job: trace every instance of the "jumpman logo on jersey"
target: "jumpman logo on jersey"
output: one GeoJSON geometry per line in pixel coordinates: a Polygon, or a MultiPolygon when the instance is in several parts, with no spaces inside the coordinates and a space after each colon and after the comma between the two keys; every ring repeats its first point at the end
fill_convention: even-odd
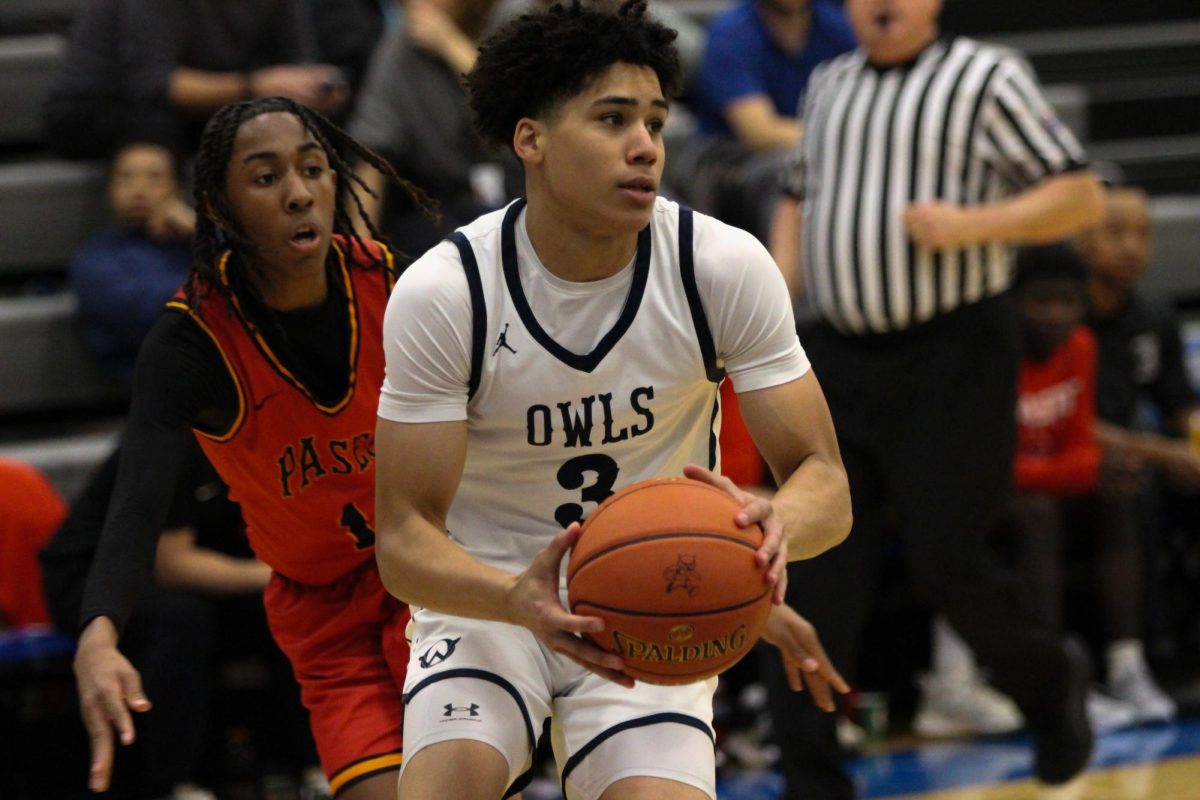
{"type": "Polygon", "coordinates": [[[517,352],[512,346],[508,344],[506,336],[509,324],[505,323],[504,329],[500,333],[495,345],[492,355],[495,356],[502,347],[516,354],[517,352]]]}

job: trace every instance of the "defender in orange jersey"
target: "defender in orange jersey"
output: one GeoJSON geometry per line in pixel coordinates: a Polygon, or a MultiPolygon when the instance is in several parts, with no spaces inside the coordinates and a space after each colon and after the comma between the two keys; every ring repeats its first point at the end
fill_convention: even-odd
{"type": "Polygon", "coordinates": [[[135,738],[132,715],[150,709],[137,672],[117,649],[119,633],[153,564],[154,546],[189,438],[194,435],[242,508],[254,553],[275,570],[264,599],[273,635],[294,666],[322,762],[335,795],[346,800],[393,800],[402,753],[402,688],[409,650],[404,635],[409,610],[383,589],[374,560],[374,423],[384,364],[380,338],[383,312],[396,275],[387,247],[357,238],[346,209],[360,207],[346,150],[382,171],[423,206],[425,198],[380,158],[319,116],[287,99],[273,98],[226,105],[206,127],[195,166],[195,197],[198,215],[192,276],[147,337],[136,368],[133,401],[112,504],[85,592],[76,667],[83,718],[92,741],[91,789],[106,790],[113,756],[113,728],[126,745],[135,738]]]}

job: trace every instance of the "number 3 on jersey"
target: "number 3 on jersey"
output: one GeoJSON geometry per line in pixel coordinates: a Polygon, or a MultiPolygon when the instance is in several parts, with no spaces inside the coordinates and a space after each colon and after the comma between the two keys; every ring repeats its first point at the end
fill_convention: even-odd
{"type": "MultiPolygon", "coordinates": [[[[601,454],[589,454],[573,458],[564,463],[557,472],[558,483],[564,489],[570,491],[580,490],[581,502],[599,504],[611,495],[619,472],[619,466],[611,457],[601,454]],[[585,486],[585,480],[590,472],[594,476],[594,480],[585,486]]],[[[557,522],[564,529],[573,522],[583,522],[584,507],[576,503],[566,503],[557,508],[554,515],[557,522]]]]}

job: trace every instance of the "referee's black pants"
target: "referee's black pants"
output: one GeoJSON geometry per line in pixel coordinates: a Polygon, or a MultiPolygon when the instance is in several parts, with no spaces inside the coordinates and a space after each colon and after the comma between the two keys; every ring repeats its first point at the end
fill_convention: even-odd
{"type": "MultiPolygon", "coordinates": [[[[816,558],[789,566],[788,602],[815,625],[831,658],[845,674],[853,671],[884,554],[885,507],[889,531],[898,529],[910,574],[922,597],[945,615],[973,649],[980,663],[991,670],[994,683],[1013,697],[1029,719],[1044,718],[1061,704],[1056,672],[1064,672],[1059,639],[1022,610],[1017,584],[994,561],[985,541],[1010,492],[1015,444],[1015,408],[1018,361],[1015,323],[1009,299],[1003,296],[962,308],[904,333],[859,337],[845,336],[824,323],[801,335],[829,404],[850,483],[854,526],[846,542],[816,558]]],[[[837,745],[833,715],[818,710],[807,695],[790,693],[778,659],[766,659],[775,730],[780,741],[787,800],[838,800],[855,796],[837,745]]]]}

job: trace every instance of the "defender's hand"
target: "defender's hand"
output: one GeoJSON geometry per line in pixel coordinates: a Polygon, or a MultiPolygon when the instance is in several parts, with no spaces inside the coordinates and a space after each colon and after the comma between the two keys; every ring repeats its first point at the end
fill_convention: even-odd
{"type": "Polygon", "coordinates": [[[789,687],[796,692],[802,691],[806,682],[816,705],[827,712],[835,711],[831,690],[841,694],[848,694],[850,688],[828,658],[813,626],[786,604],[773,608],[761,638],[777,647],[780,652],[789,687]]]}
{"type": "Polygon", "coordinates": [[[117,649],[117,630],[110,619],[98,616],[90,622],[81,635],[73,664],[79,694],[81,715],[89,736],[91,759],[89,774],[89,789],[103,793],[109,786],[114,753],[113,730],[115,726],[123,745],[131,745],[135,739],[135,730],[130,710],[141,713],[150,710],[151,704],[143,692],[139,673],[117,649]]]}

